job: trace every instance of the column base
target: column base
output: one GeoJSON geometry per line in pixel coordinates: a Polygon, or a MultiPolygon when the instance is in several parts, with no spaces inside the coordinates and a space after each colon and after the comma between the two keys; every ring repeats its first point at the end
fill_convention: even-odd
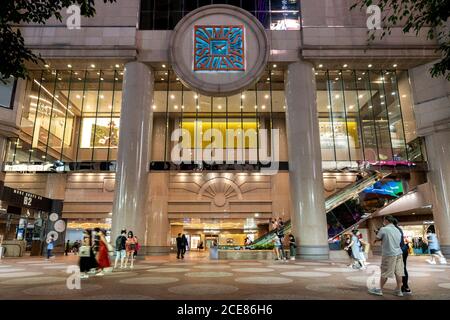
{"type": "Polygon", "coordinates": [[[441,251],[444,256],[448,259],[450,259],[450,245],[440,245],[441,251]]]}
{"type": "Polygon", "coordinates": [[[140,252],[148,256],[160,256],[169,255],[170,251],[170,247],[168,246],[143,246],[140,252]]]}
{"type": "Polygon", "coordinates": [[[329,258],[329,249],[328,245],[326,246],[303,246],[301,245],[297,247],[297,252],[296,257],[297,259],[318,260],[328,260],[329,258]]]}

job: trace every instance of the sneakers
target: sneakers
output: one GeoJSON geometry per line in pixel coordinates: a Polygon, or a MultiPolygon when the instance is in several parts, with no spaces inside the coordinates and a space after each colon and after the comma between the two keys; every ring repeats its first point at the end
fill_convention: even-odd
{"type": "Polygon", "coordinates": [[[368,290],[368,293],[373,295],[382,296],[383,296],[383,293],[381,289],[376,288],[372,288],[368,290]]]}
{"type": "Polygon", "coordinates": [[[94,275],[97,276],[104,276],[104,274],[102,270],[101,272],[100,272],[94,275]]]}
{"type": "Polygon", "coordinates": [[[403,297],[404,295],[402,291],[403,290],[395,290],[394,293],[394,295],[399,297],[403,297]]]}
{"type": "Polygon", "coordinates": [[[436,261],[428,259],[425,261],[429,263],[429,264],[436,265],[436,261]]]}
{"type": "Polygon", "coordinates": [[[88,279],[89,277],[89,275],[85,274],[81,274],[80,277],[82,279],[88,279]]]}
{"type": "Polygon", "coordinates": [[[405,295],[411,295],[412,293],[411,289],[409,288],[402,288],[401,290],[404,296],[405,295]]]}

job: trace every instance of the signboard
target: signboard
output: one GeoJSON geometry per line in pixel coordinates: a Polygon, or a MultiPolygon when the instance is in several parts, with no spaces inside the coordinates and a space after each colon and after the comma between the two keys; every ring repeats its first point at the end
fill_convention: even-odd
{"type": "Polygon", "coordinates": [[[6,202],[11,205],[18,207],[23,207],[36,209],[45,211],[50,212],[52,205],[52,200],[35,194],[16,189],[11,188],[4,185],[2,196],[1,194],[1,200],[6,202]]]}
{"type": "Polygon", "coordinates": [[[378,181],[372,186],[367,188],[362,192],[366,193],[384,195],[392,196],[393,197],[397,197],[403,194],[404,192],[402,181],[392,181],[384,182],[378,181]]]}
{"type": "Polygon", "coordinates": [[[208,96],[229,96],[240,93],[253,86],[265,72],[270,52],[269,43],[265,29],[259,21],[249,12],[234,6],[218,4],[202,7],[187,14],[177,25],[171,35],[169,48],[171,65],[181,82],[193,91],[208,96]]]}

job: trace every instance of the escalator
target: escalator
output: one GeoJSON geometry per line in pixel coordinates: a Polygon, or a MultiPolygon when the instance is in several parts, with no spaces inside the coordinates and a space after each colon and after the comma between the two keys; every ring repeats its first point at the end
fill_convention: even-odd
{"type": "MultiPolygon", "coordinates": [[[[389,175],[389,173],[383,173],[375,171],[370,171],[364,178],[351,184],[339,191],[326,198],[325,203],[325,207],[327,215],[327,222],[331,225],[334,216],[333,211],[343,206],[346,206],[346,203],[358,197],[361,192],[367,188],[373,185],[378,181],[389,175]]],[[[268,244],[272,242],[276,235],[276,230],[273,230],[258,239],[256,239],[249,248],[254,248],[257,246],[268,244]]],[[[291,227],[291,222],[287,221],[282,229],[284,234],[289,234],[291,227]]],[[[361,215],[362,218],[365,215],[361,215]]]]}

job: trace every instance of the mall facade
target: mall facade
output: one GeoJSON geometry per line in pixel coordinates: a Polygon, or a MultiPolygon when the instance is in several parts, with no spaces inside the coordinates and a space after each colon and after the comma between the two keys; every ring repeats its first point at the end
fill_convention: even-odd
{"type": "Polygon", "coordinates": [[[376,171],[378,180],[400,182],[402,189],[392,205],[371,210],[376,214],[362,224],[370,239],[381,224],[379,217],[387,212],[397,214],[405,224],[420,225],[432,222],[436,227],[444,252],[450,253],[450,87],[443,78],[430,78],[429,67],[439,56],[436,42],[426,39],[426,32],[405,35],[396,27],[390,36],[367,43],[366,12],[348,9],[354,1],[246,0],[119,0],[114,4],[98,3],[96,17],[82,20],[80,28],[73,28],[71,12],[62,21],[50,21],[45,25],[20,26],[27,45],[45,58],[45,64],[31,65],[29,79],[19,79],[3,86],[0,113],[0,147],[3,163],[2,186],[28,193],[30,198],[39,196],[61,204],[45,210],[27,200],[17,204],[7,197],[2,197],[2,209],[11,220],[0,225],[6,238],[16,237],[10,212],[16,214],[16,224],[29,225],[20,218],[37,219],[43,211],[50,213],[55,210],[67,224],[67,231],[54,229],[69,240],[81,239],[80,230],[97,226],[110,229],[112,238],[122,229],[133,230],[149,255],[168,254],[178,232],[188,234],[192,249],[202,242],[208,247],[214,240],[224,246],[242,245],[245,238],[256,239],[269,232],[269,219],[280,217],[290,222],[298,243],[297,253],[300,257],[318,259],[329,257],[330,228],[340,227],[340,232],[352,225],[338,207],[347,205],[363,189],[354,188],[360,171],[364,182],[376,171]],[[329,203],[339,191],[343,199],[334,205],[329,203]]]}

